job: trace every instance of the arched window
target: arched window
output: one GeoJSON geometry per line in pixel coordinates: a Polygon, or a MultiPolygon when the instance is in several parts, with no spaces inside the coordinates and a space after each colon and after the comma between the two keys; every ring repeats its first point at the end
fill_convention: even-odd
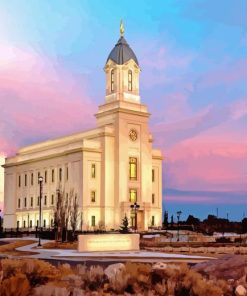
{"type": "Polygon", "coordinates": [[[128,91],[132,91],[132,72],[130,69],[128,72],[128,91]]]}
{"type": "Polygon", "coordinates": [[[111,92],[115,91],[114,90],[114,70],[111,70],[111,92]]]}

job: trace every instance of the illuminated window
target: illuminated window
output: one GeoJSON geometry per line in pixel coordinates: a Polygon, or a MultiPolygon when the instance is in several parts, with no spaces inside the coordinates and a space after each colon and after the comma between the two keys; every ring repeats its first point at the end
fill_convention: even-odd
{"type": "Polygon", "coordinates": [[[155,194],[152,194],[152,204],[156,203],[155,202],[155,194]]]}
{"type": "Polygon", "coordinates": [[[128,72],[128,91],[132,91],[132,72],[130,69],[128,72]]]}
{"type": "Polygon", "coordinates": [[[32,208],[33,206],[33,197],[31,197],[31,199],[30,204],[32,208]]]}
{"type": "Polygon", "coordinates": [[[152,182],[156,181],[155,180],[155,171],[156,170],[152,169],[152,182]]]}
{"type": "Polygon", "coordinates": [[[96,164],[92,164],[91,167],[91,176],[92,178],[96,178],[96,164]]]}
{"type": "Polygon", "coordinates": [[[153,227],[155,224],[155,216],[152,216],[152,220],[151,223],[153,227]]]}
{"type": "Polygon", "coordinates": [[[130,189],[129,195],[130,193],[129,200],[132,204],[133,203],[137,202],[137,190],[135,189],[130,189]]]}
{"type": "Polygon", "coordinates": [[[62,168],[60,168],[59,171],[59,181],[62,181],[62,168]]]}
{"type": "Polygon", "coordinates": [[[19,197],[18,202],[18,208],[22,207],[21,206],[21,199],[19,197]]]}
{"type": "Polygon", "coordinates": [[[94,227],[95,227],[95,216],[91,216],[91,226],[94,227]]]}
{"type": "Polygon", "coordinates": [[[45,171],[45,183],[47,183],[47,171],[45,171]]]}
{"type": "Polygon", "coordinates": [[[25,173],[25,180],[24,178],[25,182],[25,186],[27,186],[27,175],[25,173]]]}
{"type": "Polygon", "coordinates": [[[96,192],[95,191],[91,191],[91,202],[95,202],[96,200],[96,192]]]}
{"type": "Polygon", "coordinates": [[[21,187],[21,176],[19,174],[18,186],[21,187]]]}
{"type": "Polygon", "coordinates": [[[114,70],[112,70],[111,73],[111,92],[115,91],[114,90],[114,70]]]}
{"type": "Polygon", "coordinates": [[[54,182],[54,169],[52,169],[52,182],[54,182]]]}
{"type": "Polygon", "coordinates": [[[33,185],[33,173],[31,173],[31,185],[33,185]]]}
{"type": "Polygon", "coordinates": [[[129,163],[129,172],[130,180],[137,180],[137,158],[131,157],[130,156],[129,163]]]}

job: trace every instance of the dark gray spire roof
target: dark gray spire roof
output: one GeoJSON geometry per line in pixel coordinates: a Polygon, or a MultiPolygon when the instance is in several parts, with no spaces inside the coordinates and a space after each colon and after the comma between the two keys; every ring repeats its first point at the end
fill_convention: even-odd
{"type": "Polygon", "coordinates": [[[110,59],[116,63],[117,64],[121,65],[125,63],[131,59],[133,59],[136,63],[139,66],[138,61],[136,56],[132,49],[131,49],[123,36],[121,36],[117,43],[110,53],[107,59],[106,63],[107,63],[109,59],[110,59]]]}

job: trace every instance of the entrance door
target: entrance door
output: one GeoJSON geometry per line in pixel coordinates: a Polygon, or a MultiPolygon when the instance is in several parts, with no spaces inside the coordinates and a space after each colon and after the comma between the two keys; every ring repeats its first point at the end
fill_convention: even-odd
{"type": "Polygon", "coordinates": [[[138,231],[144,231],[144,212],[142,211],[138,211],[137,216],[137,227],[138,231]]]}

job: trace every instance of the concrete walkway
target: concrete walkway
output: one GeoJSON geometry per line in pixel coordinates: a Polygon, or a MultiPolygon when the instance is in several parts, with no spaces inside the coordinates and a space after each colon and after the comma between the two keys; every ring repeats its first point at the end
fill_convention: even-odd
{"type": "MultiPolygon", "coordinates": [[[[37,241],[35,243],[17,248],[18,251],[33,252],[37,254],[24,256],[29,258],[46,259],[50,260],[53,259],[77,261],[93,260],[100,261],[105,261],[109,260],[114,261],[126,261],[128,260],[142,262],[152,262],[163,261],[176,262],[180,261],[193,262],[200,262],[215,258],[209,257],[178,254],[157,252],[145,251],[144,250],[136,251],[99,252],[79,252],[76,250],[68,249],[45,249],[37,247],[38,239],[32,238],[28,238],[21,238],[24,240],[33,240],[37,241]]],[[[15,238],[7,239],[1,239],[4,241],[18,240],[15,238]]],[[[42,244],[44,244],[51,241],[46,240],[42,240],[42,244]]]]}

